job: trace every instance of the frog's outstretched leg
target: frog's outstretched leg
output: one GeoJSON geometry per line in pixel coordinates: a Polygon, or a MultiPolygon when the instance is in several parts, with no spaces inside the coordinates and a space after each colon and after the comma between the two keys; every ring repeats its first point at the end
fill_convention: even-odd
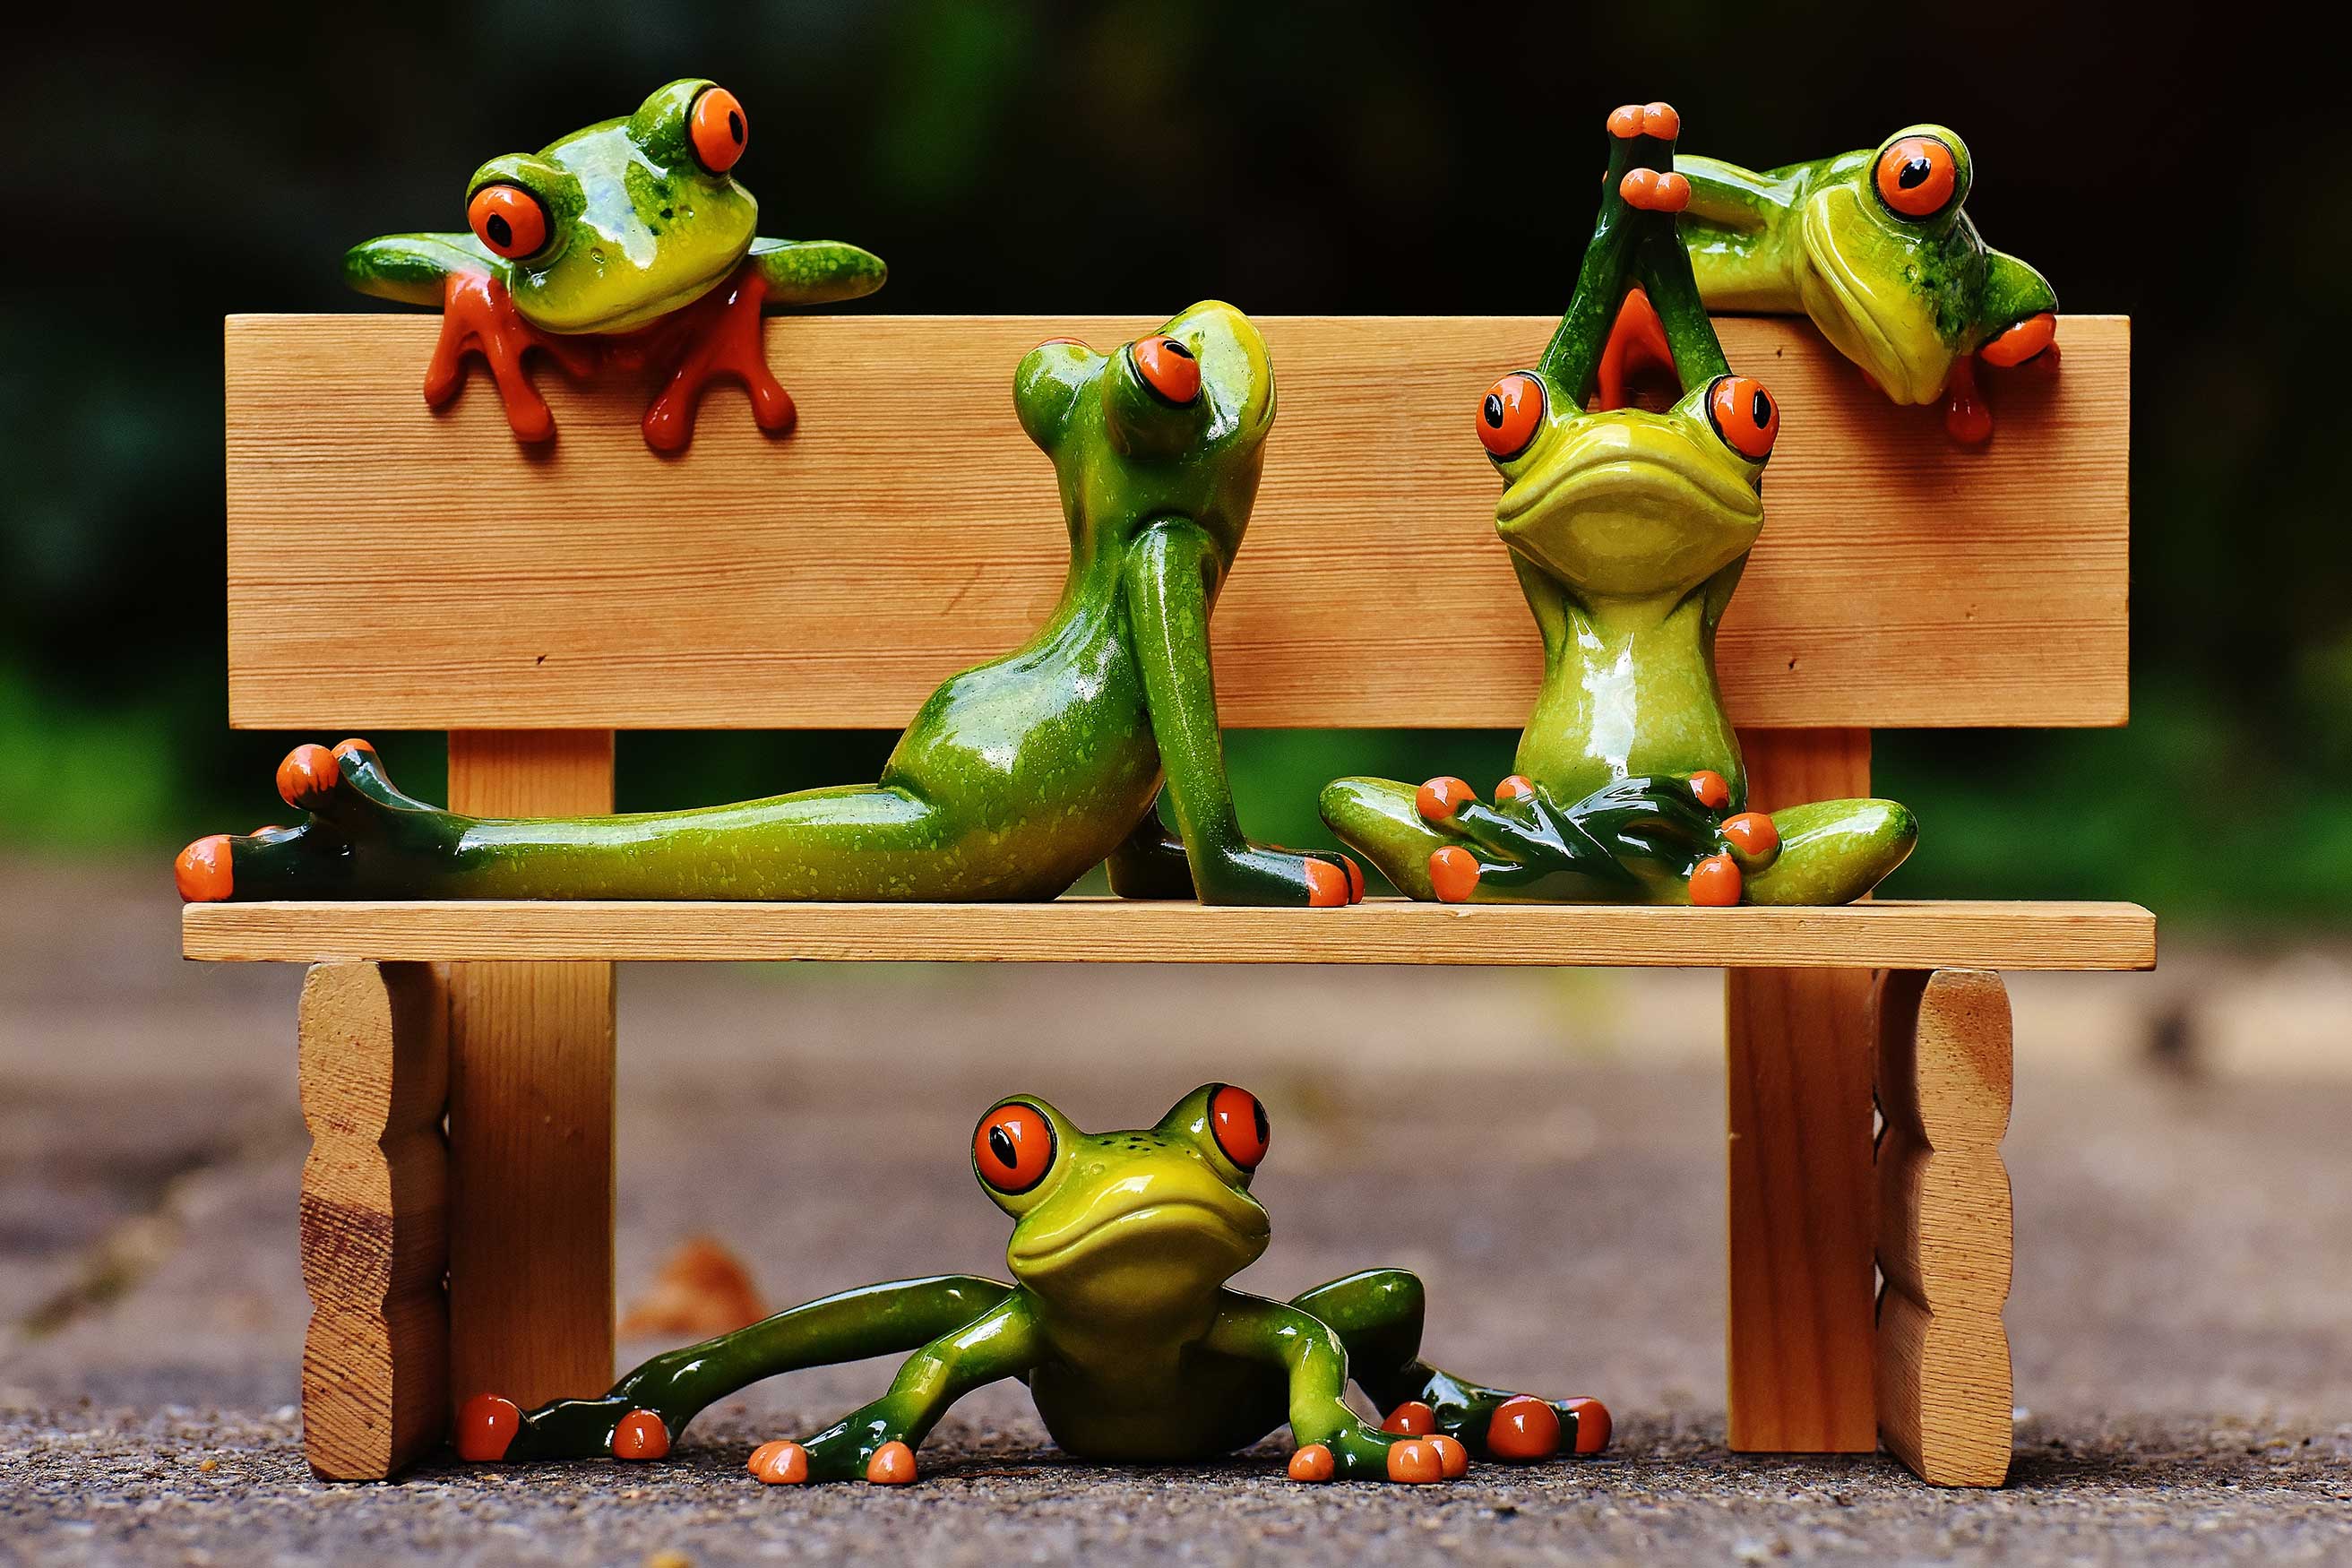
{"type": "Polygon", "coordinates": [[[1208,658],[1211,582],[1222,567],[1214,545],[1201,526],[1181,518],[1155,524],[1134,542],[1125,567],[1125,594],[1151,724],[1198,895],[1203,903],[1339,907],[1361,900],[1361,872],[1345,854],[1304,854],[1250,843],[1240,827],[1225,772],[1212,668],[1208,658]]]}
{"type": "Polygon", "coordinates": [[[1442,1435],[1388,1433],[1361,1421],[1343,1400],[1349,1375],[1349,1351],[1338,1330],[1318,1315],[1295,1305],[1229,1291],[1202,1343],[1210,1352],[1280,1366],[1287,1376],[1287,1418],[1297,1446],[1289,1468],[1293,1479],[1306,1480],[1346,1479],[1433,1482],[1461,1475],[1468,1462],[1458,1440],[1442,1435]]]}
{"type": "Polygon", "coordinates": [[[1052,859],[1045,833],[979,836],[910,786],[888,784],[814,790],[730,805],[667,813],[565,819],[488,819],[450,813],[398,793],[366,742],[350,740],[334,748],[298,746],[278,771],[282,798],[311,815],[298,827],[200,839],[181,852],[175,869],[182,896],[192,901],[278,898],[458,897],[667,898],[723,896],[748,899],[862,900],[1032,899],[1055,897],[1079,873],[1052,859]]]}
{"type": "Polygon", "coordinates": [[[527,1413],[496,1394],[478,1394],[467,1401],[457,1421],[456,1445],[461,1458],[478,1462],[603,1457],[661,1458],[692,1417],[708,1405],[751,1384],[786,1372],[912,1350],[981,1321],[1005,1303],[1013,1289],[996,1281],[971,1276],[943,1276],[866,1287],[805,1303],[735,1331],[656,1356],[622,1378],[611,1392],[598,1398],[558,1400],[527,1413]]]}
{"type": "Polygon", "coordinates": [[[1580,1455],[1597,1453],[1608,1445],[1612,1418],[1601,1402],[1585,1397],[1553,1401],[1468,1383],[1419,1360],[1425,1301],[1422,1282],[1407,1270],[1391,1268],[1367,1271],[1328,1283],[1294,1299],[1291,1305],[1311,1314],[1337,1332],[1346,1348],[1351,1377],[1388,1416],[1383,1430],[1408,1436],[1442,1433],[1462,1442],[1473,1455],[1513,1460],[1541,1459],[1563,1450],[1580,1455]]]}

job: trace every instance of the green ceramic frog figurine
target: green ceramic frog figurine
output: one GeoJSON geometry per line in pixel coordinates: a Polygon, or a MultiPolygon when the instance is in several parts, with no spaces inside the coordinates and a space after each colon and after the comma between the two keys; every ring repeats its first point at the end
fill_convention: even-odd
{"type": "Polygon", "coordinates": [[[629,117],[591,126],[531,154],[506,154],[481,165],[467,188],[467,233],[381,237],[352,248],[344,258],[345,279],[361,292],[443,310],[442,332],[426,374],[425,401],[437,407],[458,394],[466,351],[478,350],[488,364],[516,437],[535,443],[553,437],[554,420],[522,369],[526,351],[542,349],[576,377],[603,364],[665,367],[668,382],[644,417],[645,439],[656,449],[674,451],[688,444],[701,391],[713,377],[734,376],[748,387],[756,423],[773,434],[791,428],[795,405],[769,368],[762,348],[761,312],[861,297],[881,287],[887,269],[877,257],[846,243],[757,238],[758,203],[732,174],[748,143],[748,116],[732,93],[705,79],[681,79],[657,89],[629,117]]]}
{"type": "Polygon", "coordinates": [[[1833,800],[1767,814],[1748,811],[1738,741],[1713,670],[1715,632],[1764,521],[1759,484],[1779,432],[1780,410],[1759,381],[1731,373],[1700,299],[1675,221],[1694,190],[1673,159],[1679,121],[1669,106],[1656,103],[1615,111],[1601,210],[1568,310],[1537,367],[1499,379],[1478,405],[1477,433],[1505,484],[1496,521],[1544,641],[1547,675],[1517,753],[1517,771],[1483,804],[1460,779],[1438,778],[1418,787],[1363,777],[1335,781],[1321,796],[1324,819],[1412,897],[1451,900],[1832,904],[1860,898],[1902,861],[1916,837],[1911,814],[1889,800],[1833,800]],[[1610,330],[1637,280],[1656,308],[1678,387],[1670,407],[1589,407],[1610,330]]]}
{"type": "Polygon", "coordinates": [[[1977,393],[1974,359],[2004,368],[2053,353],[2056,297],[2040,271],[1986,245],[1964,209],[1974,171],[1966,143],[1946,126],[1920,123],[1897,131],[1878,147],[1759,173],[1711,158],[1685,157],[1676,163],[1692,193],[1681,225],[1703,300],[1714,310],[1806,313],[1835,347],[1897,403],[1925,405],[1948,395],[1946,427],[1958,439],[1980,442],[1991,434],[1991,419],[1977,393]]]}
{"type": "Polygon", "coordinates": [[[654,1358],[599,1398],[559,1400],[528,1413],[493,1394],[471,1397],[458,1415],[456,1447],[468,1461],[663,1457],[696,1413],[747,1385],[789,1371],[888,1354],[908,1356],[887,1394],[814,1436],[758,1447],[748,1467],[764,1483],[853,1479],[898,1484],[917,1479],[914,1450],[956,1400],[988,1383],[1022,1379],[1055,1442],[1079,1459],[1129,1463],[1198,1462],[1251,1445],[1286,1421],[1297,1445],[1288,1466],[1293,1479],[1433,1482],[1464,1474],[1473,1455],[1520,1461],[1600,1451],[1611,1435],[1608,1411],[1590,1398],[1554,1403],[1464,1382],[1419,1360],[1424,1292],[1417,1277],[1398,1268],[1360,1272],[1282,1302],[1232,1289],[1226,1282],[1267,1247],[1269,1219],[1248,1188],[1270,1142],[1265,1110],[1246,1089],[1214,1083],[1193,1090],[1152,1127],[1089,1135],[1034,1096],[1003,1100],[978,1123],[971,1155],[982,1188],[1014,1221],[1006,1258],[1014,1282],[948,1275],[875,1285],[808,1302],[744,1329],[654,1358]],[[1389,1416],[1376,1429],[1342,1402],[1350,1378],[1389,1416]]]}
{"type": "Polygon", "coordinates": [[[564,820],[482,820],[445,812],[396,791],[365,742],[296,747],[277,773],[281,797],[309,816],[295,826],[197,840],[178,858],[178,886],[189,900],[383,897],[953,900],[1052,899],[1108,857],[1113,889],[1127,897],[1193,897],[1213,903],[1342,906],[1362,897],[1362,874],[1347,856],[1303,854],[1253,844],[1241,830],[1224,770],[1210,654],[1210,612],[1243,540],[1276,407],[1273,369],[1256,328],[1228,304],[1197,304],[1153,334],[1103,354],[1072,340],[1050,341],[1023,358],[1014,379],[1016,414],[1056,468],[1072,556],[1061,599],[1045,626],[1022,648],[950,678],[920,707],[875,785],[823,789],[709,809],[564,820]],[[1164,782],[1180,835],[1169,836],[1154,805],[1164,782]]]}

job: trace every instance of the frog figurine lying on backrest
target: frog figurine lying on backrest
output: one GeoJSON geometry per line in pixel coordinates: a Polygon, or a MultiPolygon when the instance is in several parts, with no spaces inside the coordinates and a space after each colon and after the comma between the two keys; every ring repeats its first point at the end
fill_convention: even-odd
{"type": "Polygon", "coordinates": [[[1272,366],[1256,329],[1233,307],[1209,301],[1108,354],[1064,339],[1034,349],[1015,372],[1014,400],[1023,427],[1055,463],[1072,556],[1059,605],[1024,647],[950,679],[920,707],[876,784],[826,789],[700,810],[560,820],[475,820],[398,793],[365,742],[295,748],[277,773],[280,795],[310,816],[296,826],[199,839],[179,857],[178,886],[189,900],[389,897],[950,900],[1052,899],[1108,857],[1113,890],[1129,897],[1199,897],[1211,903],[1342,906],[1362,897],[1362,874],[1344,854],[1305,855],[1254,844],[1242,834],[1224,771],[1208,639],[1211,606],[1232,567],[1252,510],[1276,404],[1272,366]],[[1168,836],[1154,806],[1164,778],[1181,837],[1168,836]]]}
{"type": "Polygon", "coordinates": [[[1750,813],[1736,732],[1722,703],[1713,664],[1716,630],[1763,523],[1760,480],[1779,432],[1780,410],[1759,381],[1732,374],[1698,295],[1675,222],[1693,189],[1674,163],[1678,119],[1664,103],[1617,110],[1601,214],[1567,311],[1537,368],[1503,376],[1479,404],[1477,432],[1506,486],[1495,518],[1545,643],[1546,676],[1509,776],[1488,805],[1450,776],[1415,787],[1376,779],[1339,779],[1324,790],[1321,812],[1334,831],[1413,898],[1484,901],[1834,904],[1858,899],[1902,862],[1916,837],[1910,813],[1894,802],[1857,798],[1750,813]],[[1678,395],[1664,411],[1606,406],[1588,412],[1612,324],[1637,279],[1658,311],[1678,395]]]}
{"type": "Polygon", "coordinates": [[[476,348],[488,363],[516,437],[530,442],[553,437],[554,420],[522,369],[526,350],[543,349],[575,377],[592,374],[603,362],[666,367],[669,381],[643,420],[646,441],[663,451],[687,446],[704,384],[729,374],[747,385],[757,424],[772,434],[792,426],[795,405],[767,366],[761,339],[761,311],[853,299],[880,288],[887,273],[879,258],[856,247],[832,241],[783,241],[755,237],[759,204],[731,173],[748,145],[748,116],[732,93],[705,79],[682,79],[657,89],[630,117],[589,127],[533,153],[499,156],[477,170],[466,192],[469,233],[389,235],[357,246],[345,256],[345,279],[361,292],[444,310],[442,333],[425,378],[425,401],[436,407],[457,395],[464,378],[462,354],[476,348]]]}
{"type": "Polygon", "coordinates": [[[1079,1459],[1134,1463],[1197,1462],[1251,1445],[1286,1421],[1296,1440],[1291,1478],[1433,1482],[1464,1474],[1473,1455],[1521,1461],[1601,1450],[1611,1435],[1608,1411],[1590,1398],[1554,1403],[1464,1382],[1419,1360],[1424,1291],[1414,1275],[1396,1268],[1360,1272],[1282,1302],[1234,1290],[1225,1281],[1264,1253],[1271,1230],[1248,1186],[1270,1143],[1265,1109],[1244,1089],[1213,1083],[1192,1091],[1152,1127],[1088,1135],[1039,1098],[1003,1100],[977,1126],[971,1157],[983,1189],[1015,1222],[1005,1257],[1015,1283],[947,1275],[877,1285],[819,1300],[644,1363],[600,1398],[559,1400],[527,1413],[491,1393],[469,1398],[457,1421],[459,1456],[478,1461],[578,1458],[661,1458],[697,1412],[751,1384],[793,1370],[896,1353],[908,1356],[887,1394],[810,1438],[765,1443],[750,1455],[751,1473],[768,1484],[855,1479],[901,1484],[918,1477],[914,1450],[957,1399],[999,1379],[1022,1379],[1055,1442],[1079,1459]],[[1376,1429],[1343,1403],[1351,1378],[1388,1417],[1376,1429]]]}

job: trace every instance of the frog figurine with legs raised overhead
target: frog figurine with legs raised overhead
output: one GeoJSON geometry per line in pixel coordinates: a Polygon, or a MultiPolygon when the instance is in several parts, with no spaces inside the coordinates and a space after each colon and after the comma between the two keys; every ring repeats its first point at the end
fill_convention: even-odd
{"type": "Polygon", "coordinates": [[[757,237],[758,203],[733,174],[749,143],[748,115],[735,95],[706,79],[684,79],[659,88],[630,116],[591,126],[531,154],[508,153],[480,166],[467,187],[467,232],[383,236],[353,247],[344,258],[345,279],[361,292],[443,310],[442,333],[427,371],[424,395],[436,407],[457,395],[468,349],[487,360],[516,437],[535,443],[554,436],[554,419],[523,369],[526,352],[543,351],[575,377],[608,364],[661,369],[667,382],[642,421],[646,442],[668,452],[688,444],[701,392],[712,378],[730,375],[747,386],[757,425],[773,434],[791,428],[795,405],[767,365],[762,342],[762,312],[853,299],[878,289],[887,273],[881,259],[856,247],[832,241],[785,241],[757,237]]]}
{"type": "Polygon", "coordinates": [[[1107,353],[1062,339],[1033,349],[1014,373],[1015,412],[1056,469],[1071,557],[1061,601],[1024,647],[949,679],[918,710],[875,784],[816,790],[706,809],[554,820],[479,819],[444,811],[396,791],[365,742],[296,747],[278,770],[280,796],[308,816],[292,826],[199,839],[182,853],[175,871],[188,900],[375,897],[711,899],[882,901],[1052,899],[1108,858],[1113,890],[1127,897],[1336,908],[1361,899],[1362,873],[1343,853],[1301,854],[1251,842],[1239,824],[1224,768],[1210,651],[1210,613],[1243,541],[1276,408],[1274,373],[1261,336],[1241,311],[1210,301],[1107,353]],[[1179,832],[1171,837],[1154,806],[1164,782],[1179,832]]]}
{"type": "Polygon", "coordinates": [[[1760,482],[1779,433],[1780,409],[1759,381],[1731,372],[1698,294],[1675,221],[1693,193],[1674,160],[1679,121],[1667,104],[1623,107],[1610,117],[1611,156],[1600,216],[1565,316],[1536,367],[1499,379],[1477,405],[1476,431],[1505,486],[1495,519],[1544,642],[1546,675],[1509,776],[1485,804],[1455,777],[1414,786],[1366,777],[1336,780],[1321,796],[1325,821],[1411,897],[1458,901],[1836,904],[1860,898],[1903,861],[1916,837],[1911,813],[1890,800],[1831,800],[1766,814],[1748,810],[1737,733],[1722,702],[1714,668],[1715,633],[1764,522],[1760,482]],[[1669,406],[1590,408],[1612,327],[1637,281],[1656,309],[1676,386],[1669,406]]]}
{"type": "Polygon", "coordinates": [[[559,1400],[529,1412],[488,1391],[464,1403],[455,1440],[470,1461],[663,1457],[698,1412],[749,1384],[790,1371],[884,1355],[907,1356],[887,1394],[812,1436],[764,1443],[750,1455],[751,1474],[772,1485],[845,1479],[898,1484],[917,1479],[916,1447],[953,1404],[976,1388],[1008,1378],[1023,1381],[1055,1442],[1081,1460],[1172,1464],[1213,1458],[1251,1445],[1287,1422],[1296,1444],[1287,1469],[1297,1480],[1441,1481],[1463,1475],[1474,1456],[1522,1462],[1601,1450],[1610,1437],[1610,1414],[1591,1398],[1553,1402],[1465,1382],[1420,1360],[1425,1295],[1416,1276],[1393,1268],[1356,1273],[1283,1302],[1233,1289],[1226,1281],[1265,1250],[1268,1215],[1248,1188],[1269,1146],[1269,1121],[1254,1095],[1214,1083],[1193,1090],[1151,1127],[1089,1135],[1039,1098],[1003,1100],[977,1125],[971,1164],[987,1194],[1014,1221],[1006,1258],[1013,1283],[956,1274],[879,1284],[814,1300],[729,1334],[655,1357],[600,1397],[559,1400]],[[1351,1379],[1387,1416],[1376,1428],[1343,1400],[1351,1379]]]}

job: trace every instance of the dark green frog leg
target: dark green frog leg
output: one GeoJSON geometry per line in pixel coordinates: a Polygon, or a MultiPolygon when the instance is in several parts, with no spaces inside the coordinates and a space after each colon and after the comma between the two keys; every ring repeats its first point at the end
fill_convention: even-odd
{"type": "MultiPolygon", "coordinates": [[[[494,1393],[477,1393],[459,1414],[457,1444],[461,1458],[472,1460],[517,1460],[601,1457],[614,1454],[616,1434],[641,1444],[656,1430],[662,1453],[701,1409],[747,1386],[786,1372],[907,1352],[980,1321],[1013,1294],[1010,1286],[974,1276],[942,1276],[864,1287],[804,1303],[742,1329],[656,1356],[623,1377],[608,1394],[598,1398],[558,1400],[525,1414],[494,1393]]],[[[660,1452],[640,1452],[625,1457],[658,1458],[660,1452]]]]}
{"type": "Polygon", "coordinates": [[[1133,544],[1125,569],[1126,598],[1153,733],[1166,772],[1167,788],[1199,896],[1204,903],[1339,906],[1361,897],[1360,873],[1344,855],[1305,855],[1250,843],[1239,825],[1226,776],[1209,650],[1211,585],[1222,568],[1208,533],[1190,521],[1173,520],[1150,526],[1133,544]]]}
{"type": "Polygon", "coordinates": [[[1138,824],[1131,835],[1107,861],[1110,888],[1118,897],[1132,900],[1181,900],[1197,897],[1184,842],[1166,830],[1156,805],[1138,824]]]}
{"type": "Polygon", "coordinates": [[[764,307],[770,310],[836,302],[867,296],[884,286],[888,271],[881,258],[851,244],[823,240],[794,241],[762,237],[753,240],[749,258],[767,284],[764,307]]]}
{"type": "Polygon", "coordinates": [[[1457,1438],[1475,1455],[1517,1460],[1548,1458],[1553,1452],[1597,1453],[1608,1441],[1611,1417],[1598,1401],[1583,1398],[1552,1401],[1467,1382],[1419,1359],[1425,1306],[1424,1289],[1417,1276],[1400,1268],[1367,1270],[1321,1286],[1295,1298],[1291,1305],[1313,1315],[1338,1333],[1346,1350],[1352,1378],[1394,1426],[1419,1432],[1434,1430],[1457,1438]]]}
{"type": "Polygon", "coordinates": [[[1318,1445],[1329,1452],[1339,1479],[1383,1480],[1391,1479],[1389,1450],[1411,1438],[1381,1431],[1358,1417],[1343,1400],[1349,1376],[1348,1350],[1339,1331],[1316,1315],[1298,1307],[1229,1290],[1222,1293],[1222,1307],[1202,1342],[1213,1352],[1278,1365],[1287,1378],[1287,1416],[1295,1440],[1302,1449],[1318,1445]]]}

